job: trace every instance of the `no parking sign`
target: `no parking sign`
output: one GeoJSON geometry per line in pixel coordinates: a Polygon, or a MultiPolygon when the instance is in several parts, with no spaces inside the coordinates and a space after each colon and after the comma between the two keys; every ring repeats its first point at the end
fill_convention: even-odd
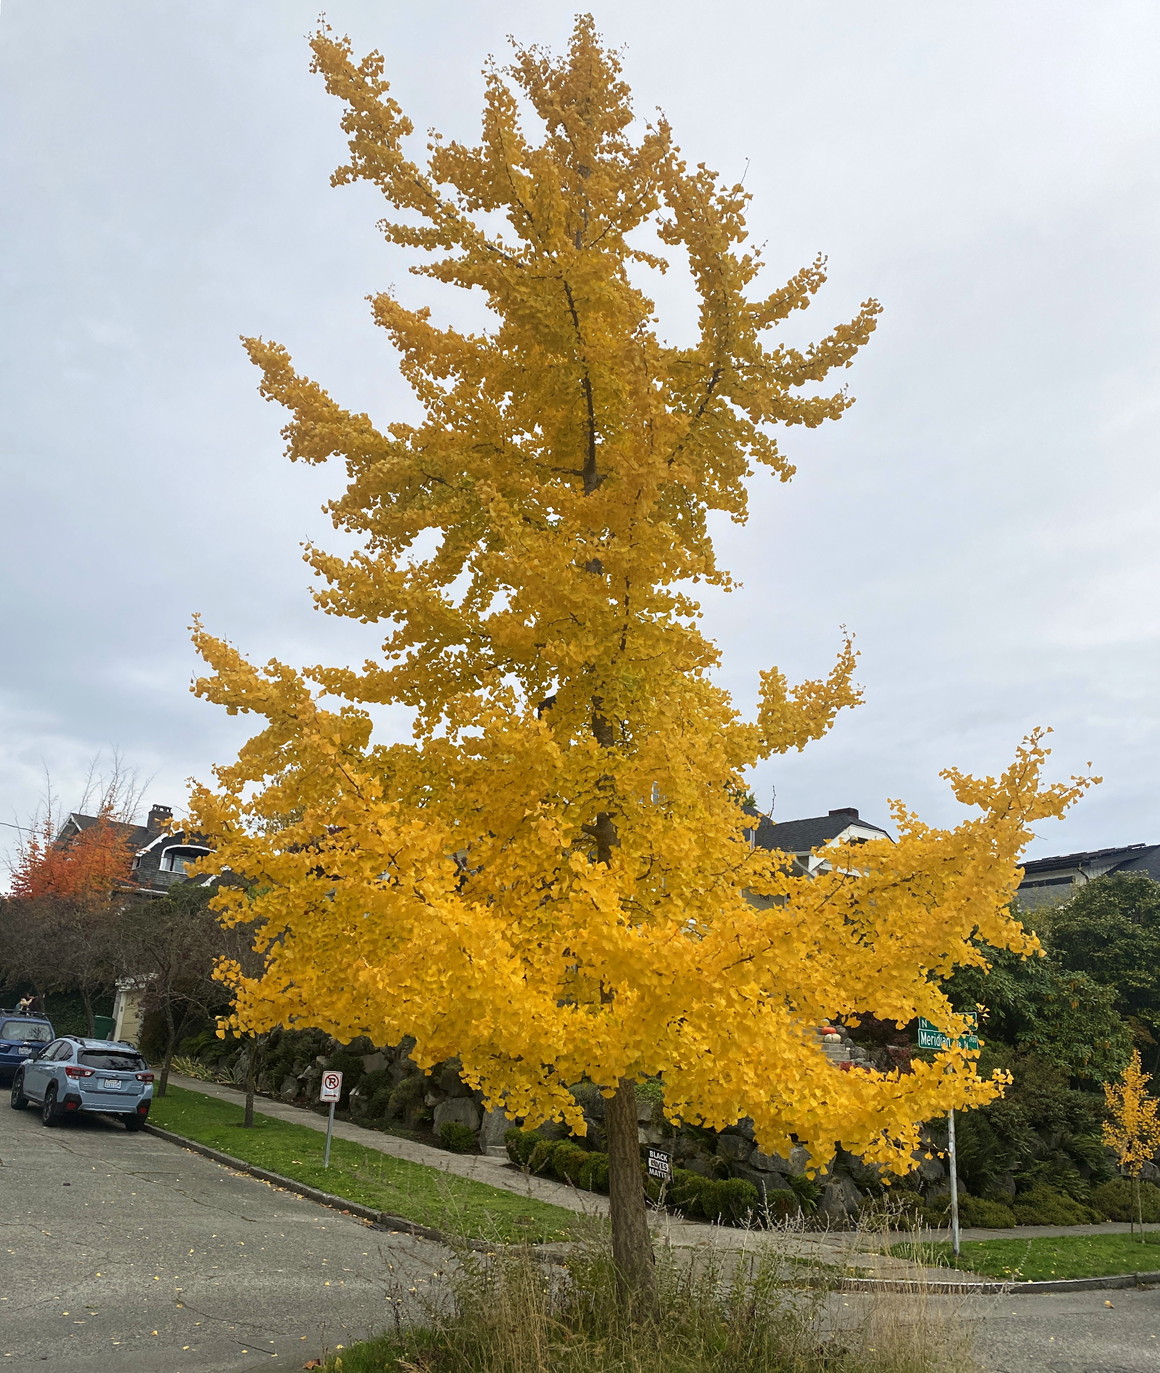
{"type": "Polygon", "coordinates": [[[343,1075],[340,1071],[328,1071],[322,1073],[319,1100],[323,1102],[336,1102],[340,1100],[343,1075]]]}

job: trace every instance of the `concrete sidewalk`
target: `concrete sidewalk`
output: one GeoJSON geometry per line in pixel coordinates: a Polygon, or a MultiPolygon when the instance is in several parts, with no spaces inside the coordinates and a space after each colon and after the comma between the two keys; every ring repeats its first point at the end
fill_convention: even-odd
{"type": "MultiPolygon", "coordinates": [[[[947,1268],[917,1270],[907,1261],[877,1252],[882,1236],[849,1231],[764,1230],[737,1228],[686,1220],[659,1210],[650,1214],[650,1224],[658,1238],[680,1249],[707,1246],[720,1250],[753,1253],[771,1244],[792,1257],[857,1269],[865,1275],[886,1278],[919,1276],[942,1282],[949,1280],[947,1268]]],[[[333,1135],[378,1152],[466,1178],[582,1214],[602,1217],[608,1214],[608,1197],[525,1172],[504,1159],[480,1155],[463,1155],[336,1119],[333,1135]]],[[[1129,1233],[1128,1223],[1110,1222],[1072,1227],[1022,1226],[1012,1230],[966,1228],[960,1233],[963,1241],[1129,1233]]],[[[306,1107],[287,1104],[257,1095],[254,1106],[256,1113],[325,1133],[326,1117],[306,1107]]],[[[241,1088],[171,1074],[171,1084],[241,1107],[244,1097],[241,1088]]],[[[947,1240],[947,1231],[894,1232],[884,1237],[890,1243],[918,1240],[932,1243],[947,1240]]],[[[957,1269],[954,1277],[973,1282],[979,1276],[957,1269]]],[[[1157,1231],[1160,1225],[1148,1224],[1143,1229],[1157,1231]]]]}

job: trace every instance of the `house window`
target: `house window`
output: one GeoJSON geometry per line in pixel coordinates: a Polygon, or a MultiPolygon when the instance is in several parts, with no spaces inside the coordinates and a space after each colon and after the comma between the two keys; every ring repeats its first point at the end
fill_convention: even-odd
{"type": "Polygon", "coordinates": [[[185,874],[188,866],[203,857],[209,852],[208,848],[192,846],[174,846],[164,849],[161,856],[160,871],[185,874]]]}

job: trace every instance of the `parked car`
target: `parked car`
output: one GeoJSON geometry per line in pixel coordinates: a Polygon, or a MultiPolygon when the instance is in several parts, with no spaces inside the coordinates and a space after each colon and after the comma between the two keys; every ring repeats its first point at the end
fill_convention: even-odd
{"type": "Polygon", "coordinates": [[[17,1110],[26,1109],[30,1103],[38,1103],[45,1126],[56,1126],[66,1115],[88,1112],[119,1115],[130,1131],[140,1130],[148,1115],[153,1093],[154,1076],[143,1057],[130,1045],[120,1042],[67,1036],[58,1038],[23,1062],[12,1080],[10,1105],[17,1110]]]}
{"type": "Polygon", "coordinates": [[[51,1022],[43,1016],[25,1011],[0,1008],[0,1080],[9,1081],[15,1070],[36,1052],[55,1038],[55,1033],[51,1022]]]}

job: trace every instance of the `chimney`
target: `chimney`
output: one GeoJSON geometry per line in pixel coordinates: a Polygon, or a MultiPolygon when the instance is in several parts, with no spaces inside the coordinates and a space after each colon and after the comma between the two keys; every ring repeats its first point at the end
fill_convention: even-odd
{"type": "Polygon", "coordinates": [[[172,817],[172,807],[154,804],[150,808],[146,825],[147,831],[151,834],[157,834],[163,831],[172,817]]]}
{"type": "Polygon", "coordinates": [[[859,811],[855,808],[848,807],[829,810],[828,814],[833,817],[847,817],[853,820],[859,820],[859,811]]]}

